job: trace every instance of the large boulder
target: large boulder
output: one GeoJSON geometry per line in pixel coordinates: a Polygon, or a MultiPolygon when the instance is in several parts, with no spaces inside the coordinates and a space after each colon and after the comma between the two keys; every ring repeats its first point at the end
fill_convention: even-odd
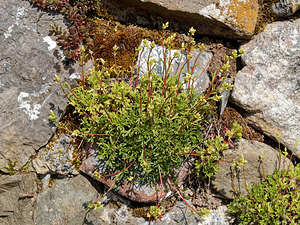
{"type": "Polygon", "coordinates": [[[13,225],[33,224],[34,200],[35,202],[37,187],[36,181],[37,179],[35,173],[24,173],[26,174],[11,175],[4,175],[0,176],[0,224],[4,225],[8,225],[15,224],[13,225]]]}
{"type": "Polygon", "coordinates": [[[235,195],[232,189],[236,189],[239,194],[244,195],[248,192],[245,187],[245,182],[250,185],[253,185],[264,180],[264,176],[268,175],[272,175],[275,169],[286,169],[293,166],[290,160],[284,157],[284,155],[279,156],[279,151],[261,142],[255,141],[249,141],[244,139],[240,139],[237,144],[237,148],[228,150],[222,160],[219,164],[220,168],[219,172],[213,177],[212,181],[212,185],[215,190],[226,198],[231,199],[235,197],[235,195]],[[234,167],[232,161],[238,162],[242,157],[243,156],[246,161],[245,168],[245,178],[242,167],[238,169],[234,167]]]}
{"type": "Polygon", "coordinates": [[[96,190],[88,180],[82,176],[78,176],[71,179],[58,180],[53,183],[52,187],[47,189],[43,192],[37,196],[36,207],[34,213],[34,224],[38,225],[53,224],[67,224],[78,225],[84,224],[86,212],[88,211],[87,206],[87,202],[96,200],[99,196],[96,190]]]}
{"type": "Polygon", "coordinates": [[[53,37],[49,37],[49,27],[54,22],[65,28],[63,16],[51,14],[32,7],[28,1],[10,0],[0,0],[1,7],[0,12],[0,94],[0,168],[8,164],[8,159],[16,163],[16,169],[21,168],[37,150],[46,144],[54,133],[54,128],[49,122],[48,118],[51,110],[60,115],[67,105],[67,102],[58,86],[55,82],[54,75],[59,75],[62,79],[67,78],[75,71],[73,66],[62,63],[63,56],[53,37]]]}
{"type": "Polygon", "coordinates": [[[265,134],[275,139],[277,138],[277,131],[281,136],[281,142],[291,150],[294,150],[296,155],[300,158],[300,144],[294,149],[294,144],[300,140],[300,44],[300,18],[292,22],[286,21],[282,22],[278,22],[267,25],[265,30],[249,42],[241,47],[246,52],[242,57],[245,67],[237,74],[231,100],[235,104],[247,111],[249,114],[247,118],[252,124],[258,128],[265,134]]]}
{"type": "Polygon", "coordinates": [[[111,0],[105,0],[103,1],[110,11],[118,19],[125,22],[131,22],[151,26],[161,21],[161,16],[165,21],[169,21],[173,28],[177,27],[186,29],[186,28],[194,26],[199,34],[214,35],[232,38],[249,38],[254,32],[258,14],[258,4],[257,0],[222,0],[218,1],[212,0],[199,1],[193,0],[186,0],[184,1],[178,0],[111,0]]]}

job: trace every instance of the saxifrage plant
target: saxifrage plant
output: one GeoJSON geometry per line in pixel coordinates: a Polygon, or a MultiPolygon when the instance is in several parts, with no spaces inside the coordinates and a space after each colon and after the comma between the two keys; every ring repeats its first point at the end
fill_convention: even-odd
{"type": "MultiPolygon", "coordinates": [[[[197,172],[205,176],[211,176],[218,168],[217,160],[221,158],[221,152],[226,150],[228,146],[223,139],[204,140],[203,134],[204,126],[209,120],[209,116],[215,108],[216,103],[220,98],[219,88],[225,90],[233,86],[224,82],[229,68],[229,60],[239,57],[240,53],[234,51],[221,68],[212,75],[212,80],[208,89],[200,95],[194,91],[194,81],[197,75],[193,73],[197,60],[193,65],[189,65],[184,82],[179,81],[185,66],[191,58],[190,52],[197,46],[193,40],[182,44],[182,52],[186,51],[189,59],[182,65],[178,66],[175,75],[171,75],[171,66],[175,59],[184,57],[178,53],[171,56],[170,52],[175,36],[170,36],[165,40],[163,31],[162,34],[163,59],[161,59],[163,66],[163,75],[158,75],[154,68],[157,62],[149,57],[147,61],[148,73],[140,77],[139,66],[135,75],[133,67],[128,83],[121,78],[117,67],[109,68],[103,67],[97,71],[92,69],[89,75],[82,74],[82,85],[74,89],[70,88],[68,84],[62,82],[58,76],[57,81],[74,107],[74,112],[82,116],[80,128],[72,132],[73,135],[82,137],[88,142],[97,144],[98,156],[105,161],[105,173],[99,174],[98,170],[93,173],[99,178],[110,177],[119,182],[138,182],[144,184],[160,184],[164,189],[162,180],[166,180],[181,197],[180,191],[174,185],[174,171],[180,167],[184,161],[193,158],[198,162],[203,162],[197,165],[197,172]],[[114,71],[117,77],[112,79],[110,71],[114,71]]],[[[150,45],[150,54],[155,45],[153,41],[150,45]]],[[[189,33],[190,37],[194,34],[195,30],[191,29],[189,33]]],[[[113,56],[116,57],[117,45],[113,56]]],[[[201,53],[203,50],[203,45],[200,45],[201,53]]],[[[50,118],[55,119],[53,113],[50,118]]],[[[143,51],[142,47],[137,51],[143,51]]],[[[164,25],[163,30],[168,26],[164,25]]]]}
{"type": "MultiPolygon", "coordinates": [[[[241,224],[258,224],[275,225],[288,224],[294,225],[299,224],[300,220],[300,163],[294,167],[289,164],[287,168],[280,170],[281,163],[279,161],[278,167],[274,172],[274,174],[266,176],[263,172],[264,179],[263,181],[251,187],[251,188],[247,186],[244,168],[245,161],[243,159],[235,164],[236,167],[243,170],[245,182],[245,186],[247,190],[247,195],[241,196],[234,190],[236,196],[233,201],[228,207],[230,211],[237,214],[240,220],[241,224]]],[[[288,156],[287,150],[281,153],[279,143],[280,159],[281,162],[282,154],[288,156]]],[[[262,155],[261,159],[263,162],[264,156],[262,155]]]]}

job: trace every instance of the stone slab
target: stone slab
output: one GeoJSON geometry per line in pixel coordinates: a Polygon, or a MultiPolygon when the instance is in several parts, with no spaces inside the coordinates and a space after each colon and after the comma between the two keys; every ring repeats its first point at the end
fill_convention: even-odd
{"type": "Polygon", "coordinates": [[[300,156],[300,144],[294,148],[296,141],[300,141],[300,44],[300,18],[293,22],[285,21],[281,22],[277,22],[267,25],[265,30],[249,42],[241,47],[246,52],[242,57],[245,67],[237,73],[231,101],[246,111],[248,114],[247,118],[254,126],[273,139],[277,139],[277,131],[281,136],[281,142],[299,158],[300,156]]]}

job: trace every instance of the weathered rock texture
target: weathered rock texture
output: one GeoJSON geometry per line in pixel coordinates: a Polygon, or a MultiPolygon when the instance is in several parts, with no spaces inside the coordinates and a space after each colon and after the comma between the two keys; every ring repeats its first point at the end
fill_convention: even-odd
{"type": "MultiPolygon", "coordinates": [[[[213,224],[222,225],[226,225],[230,224],[228,217],[227,209],[224,205],[215,210],[211,210],[208,216],[202,217],[196,214],[192,214],[191,210],[188,207],[184,202],[178,201],[169,212],[165,213],[163,217],[155,222],[156,221],[147,221],[143,218],[133,216],[131,212],[132,210],[128,205],[122,204],[118,209],[114,208],[109,204],[105,205],[101,210],[91,211],[87,214],[86,219],[86,224],[103,225],[117,224],[124,225],[182,225],[209,225],[213,224]]],[[[110,197],[109,200],[113,200],[110,197]]]]}
{"type": "MultiPolygon", "coordinates": [[[[242,58],[246,66],[236,75],[235,84],[232,95],[232,100],[235,104],[244,109],[249,113],[248,120],[265,134],[275,139],[277,131],[282,135],[281,142],[293,151],[295,142],[300,139],[300,42],[300,18],[293,22],[278,22],[268,25],[264,31],[248,43],[240,47],[246,51],[242,58]]],[[[300,158],[300,144],[295,149],[295,154],[300,158]]]]}
{"type": "Polygon", "coordinates": [[[0,99],[0,168],[7,164],[7,158],[16,161],[16,169],[22,167],[35,152],[41,147],[45,145],[54,133],[54,129],[50,126],[48,117],[51,109],[58,115],[64,110],[67,101],[63,96],[58,86],[55,82],[54,75],[60,75],[62,79],[67,77],[74,72],[74,68],[62,64],[62,54],[57,47],[56,44],[49,35],[49,27],[54,22],[64,27],[63,16],[51,15],[47,13],[31,7],[29,1],[9,0],[0,0],[0,99]]]}
{"type": "Polygon", "coordinates": [[[65,224],[80,225],[84,224],[85,216],[88,211],[86,207],[88,201],[94,201],[99,197],[97,192],[87,179],[82,176],[78,176],[74,178],[62,180],[58,180],[53,183],[52,187],[39,194],[36,201],[36,206],[34,214],[34,225],[57,224],[65,224]]]}
{"type": "MultiPolygon", "coordinates": [[[[232,150],[228,150],[225,154],[224,161],[230,161],[235,160],[235,163],[239,161],[243,155],[246,161],[245,168],[245,175],[247,184],[251,185],[256,184],[264,180],[263,175],[265,172],[265,175],[271,175],[274,171],[274,170],[279,168],[281,169],[285,168],[287,169],[289,165],[293,167],[290,160],[286,158],[282,155],[280,159],[279,152],[271,147],[261,142],[255,141],[249,141],[244,139],[240,139],[237,148],[232,150]],[[261,156],[261,152],[265,158],[262,164],[261,156]],[[280,168],[279,165],[279,160],[280,162],[280,168]]],[[[214,176],[212,183],[214,189],[225,197],[231,200],[235,196],[231,189],[235,188],[242,196],[247,193],[244,183],[245,181],[242,168],[239,171],[234,168],[232,163],[220,162],[220,169],[218,173],[214,176]]]]}
{"type": "Polygon", "coordinates": [[[15,224],[13,225],[33,224],[33,219],[34,203],[36,195],[37,188],[36,179],[37,179],[35,173],[25,173],[27,174],[13,175],[14,176],[4,175],[0,176],[0,225],[8,225],[15,224]]]}
{"type": "Polygon", "coordinates": [[[112,1],[104,0],[105,4],[116,17],[118,19],[122,21],[138,23],[144,25],[152,26],[163,21],[154,17],[162,17],[165,21],[169,21],[171,25],[187,28],[193,26],[199,34],[214,35],[233,38],[249,38],[254,32],[258,14],[258,4],[256,0],[219,0],[221,1],[209,0],[202,1],[194,0],[187,0],[183,1],[177,0],[116,0],[112,1]]]}
{"type": "Polygon", "coordinates": [[[279,17],[287,17],[293,15],[299,8],[300,10],[300,1],[296,0],[279,0],[276,4],[272,5],[272,10],[275,15],[279,17]]]}
{"type": "Polygon", "coordinates": [[[44,148],[40,150],[36,157],[32,160],[32,164],[34,168],[38,174],[44,174],[48,173],[52,174],[69,175],[77,175],[78,171],[76,170],[74,165],[72,165],[71,161],[73,157],[73,152],[74,148],[71,139],[68,135],[62,133],[59,135],[54,137],[48,145],[44,148]]]}

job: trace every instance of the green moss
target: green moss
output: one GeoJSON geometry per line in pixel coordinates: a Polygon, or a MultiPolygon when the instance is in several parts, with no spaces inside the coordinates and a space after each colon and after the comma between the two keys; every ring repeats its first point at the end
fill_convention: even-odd
{"type": "Polygon", "coordinates": [[[2,171],[8,174],[13,175],[17,173],[17,170],[15,169],[16,163],[16,161],[13,162],[11,159],[8,159],[8,164],[2,167],[1,168],[2,171]]]}

